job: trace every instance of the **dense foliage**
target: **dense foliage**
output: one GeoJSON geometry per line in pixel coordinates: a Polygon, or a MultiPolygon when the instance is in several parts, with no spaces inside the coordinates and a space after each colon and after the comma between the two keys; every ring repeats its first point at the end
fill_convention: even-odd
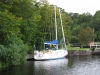
{"type": "Polygon", "coordinates": [[[14,42],[10,44],[6,47],[4,45],[0,45],[0,62],[2,62],[2,67],[10,66],[14,65],[18,65],[25,62],[26,58],[25,58],[27,54],[28,47],[23,44],[22,40],[16,38],[15,40],[14,38],[14,42]]]}
{"type": "Polygon", "coordinates": [[[86,27],[86,29],[83,29],[78,36],[79,39],[81,44],[83,45],[87,45],[92,41],[93,41],[96,36],[93,31],[90,27],[86,27]]]}
{"type": "MultiPolygon", "coordinates": [[[[26,60],[25,57],[30,50],[33,50],[33,45],[36,45],[36,49],[40,50],[43,49],[43,42],[47,40],[50,40],[55,39],[54,28],[54,5],[50,5],[47,1],[48,0],[40,0],[40,2],[38,2],[35,0],[0,0],[0,66],[5,66],[18,65],[22,63],[26,60]],[[51,33],[48,32],[52,31],[51,32],[51,33]]],[[[92,15],[89,13],[77,14],[79,13],[68,13],[63,10],[65,9],[60,8],[62,14],[62,18],[64,29],[66,41],[66,44],[70,44],[76,43],[83,44],[87,44],[94,39],[96,40],[94,41],[100,41],[100,32],[99,28],[100,20],[100,11],[98,11],[93,15],[92,15]]],[[[57,6],[56,12],[57,16],[57,24],[60,26],[59,10],[57,6]]],[[[62,35],[60,31],[61,30],[61,26],[59,29],[58,27],[58,36],[60,39],[62,35]]]]}

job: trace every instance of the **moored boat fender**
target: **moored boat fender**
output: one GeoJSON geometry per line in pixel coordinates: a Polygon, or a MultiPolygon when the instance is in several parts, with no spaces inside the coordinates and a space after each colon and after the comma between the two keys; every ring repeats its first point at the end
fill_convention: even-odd
{"type": "Polygon", "coordinates": [[[49,50],[49,53],[52,53],[52,50],[49,50]]]}
{"type": "Polygon", "coordinates": [[[45,54],[46,52],[47,51],[43,50],[42,53],[45,54]]]}

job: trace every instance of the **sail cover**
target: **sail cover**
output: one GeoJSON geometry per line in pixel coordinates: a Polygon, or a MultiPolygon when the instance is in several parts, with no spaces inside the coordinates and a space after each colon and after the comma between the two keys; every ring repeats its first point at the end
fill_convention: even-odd
{"type": "Polygon", "coordinates": [[[52,41],[45,41],[44,44],[50,44],[54,45],[58,44],[58,40],[54,40],[52,41]]]}

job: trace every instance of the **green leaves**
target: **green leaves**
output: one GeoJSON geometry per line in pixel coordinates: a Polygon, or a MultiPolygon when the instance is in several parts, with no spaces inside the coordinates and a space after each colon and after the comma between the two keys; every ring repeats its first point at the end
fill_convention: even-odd
{"type": "Polygon", "coordinates": [[[91,21],[90,25],[93,29],[94,27],[94,31],[97,36],[96,39],[96,41],[100,41],[100,11],[97,11],[93,17],[93,19],[91,21]]]}
{"type": "Polygon", "coordinates": [[[86,29],[83,29],[78,36],[79,40],[82,45],[85,44],[89,45],[88,44],[92,41],[93,41],[93,40],[96,36],[93,31],[90,27],[86,27],[86,29]]]}
{"type": "Polygon", "coordinates": [[[26,45],[23,44],[22,40],[21,40],[17,38],[15,39],[13,39],[13,43],[8,45],[8,47],[4,47],[3,45],[0,45],[0,61],[1,61],[6,64],[2,66],[6,66],[5,65],[7,66],[18,65],[25,62],[26,60],[26,58],[25,58],[27,54],[28,49],[26,45]]]}
{"type": "Polygon", "coordinates": [[[9,12],[8,11],[7,9],[6,11],[2,12],[0,12],[0,43],[4,45],[8,44],[11,40],[11,38],[12,40],[14,36],[19,36],[20,30],[19,28],[20,24],[21,18],[18,18],[14,16],[14,15],[9,12]]]}

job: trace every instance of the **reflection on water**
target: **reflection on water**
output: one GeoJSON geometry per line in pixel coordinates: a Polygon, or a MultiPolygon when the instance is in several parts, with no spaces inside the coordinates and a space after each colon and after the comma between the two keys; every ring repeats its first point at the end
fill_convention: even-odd
{"type": "Polygon", "coordinates": [[[82,56],[80,57],[76,56],[78,57],[73,57],[73,60],[71,57],[69,60],[70,63],[68,65],[69,68],[67,69],[68,71],[67,70],[67,75],[100,75],[100,56],[82,56]]]}
{"type": "Polygon", "coordinates": [[[68,63],[68,59],[65,58],[65,59],[52,60],[46,61],[35,61],[34,63],[35,71],[36,73],[34,74],[40,75],[62,75],[61,71],[62,73],[65,69],[66,70],[68,63]],[[59,71],[60,71],[60,72],[59,73],[59,71]],[[39,74],[37,74],[37,73],[38,73],[39,74]]]}
{"type": "Polygon", "coordinates": [[[32,60],[27,62],[27,63],[20,66],[11,67],[6,69],[0,70],[0,75],[100,75],[100,56],[76,56],[72,57],[68,57],[68,59],[64,58],[66,59],[53,60],[45,61],[36,61],[32,60]]]}

